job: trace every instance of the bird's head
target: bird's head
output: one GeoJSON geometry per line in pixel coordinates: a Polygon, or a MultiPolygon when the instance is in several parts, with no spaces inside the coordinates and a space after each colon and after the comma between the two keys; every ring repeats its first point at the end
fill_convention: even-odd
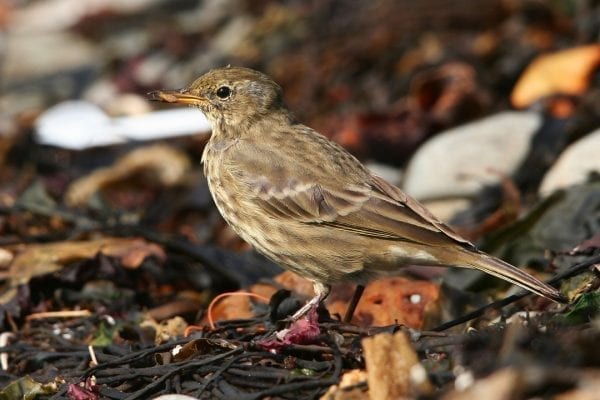
{"type": "Polygon", "coordinates": [[[166,102],[191,105],[199,108],[204,113],[214,129],[223,126],[238,126],[278,110],[283,107],[282,92],[280,86],[263,73],[248,68],[228,67],[213,69],[195,80],[188,88],[177,90],[154,91],[149,94],[152,99],[166,102]]]}

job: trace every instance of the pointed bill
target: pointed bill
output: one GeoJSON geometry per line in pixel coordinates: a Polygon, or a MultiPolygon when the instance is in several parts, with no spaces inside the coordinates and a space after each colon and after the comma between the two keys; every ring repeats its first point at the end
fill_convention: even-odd
{"type": "Polygon", "coordinates": [[[198,105],[199,103],[203,103],[207,101],[204,97],[196,96],[186,92],[185,90],[178,91],[176,90],[159,90],[148,93],[148,95],[151,100],[172,103],[192,105],[198,105]]]}

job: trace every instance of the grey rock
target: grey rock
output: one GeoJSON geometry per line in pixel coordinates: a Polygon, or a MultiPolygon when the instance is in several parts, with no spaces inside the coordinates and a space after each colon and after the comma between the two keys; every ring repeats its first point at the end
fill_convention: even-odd
{"type": "Polygon", "coordinates": [[[451,198],[473,198],[484,186],[498,183],[501,175],[511,175],[522,163],[530,150],[531,140],[542,123],[542,117],[534,112],[504,112],[442,132],[421,146],[409,163],[406,173],[403,188],[408,194],[422,201],[451,198]]]}
{"type": "Polygon", "coordinates": [[[567,147],[561,154],[558,159],[546,174],[543,179],[539,191],[540,195],[544,196],[548,195],[557,190],[585,182],[590,173],[595,172],[600,174],[600,128],[599,128],[567,147]]]}

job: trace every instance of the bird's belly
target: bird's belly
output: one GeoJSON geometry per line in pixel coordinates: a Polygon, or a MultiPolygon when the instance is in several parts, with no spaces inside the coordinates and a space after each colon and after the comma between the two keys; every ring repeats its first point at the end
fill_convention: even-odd
{"type": "Polygon", "coordinates": [[[283,267],[310,279],[330,283],[345,280],[366,280],[361,278],[357,279],[357,275],[364,275],[363,270],[365,245],[354,235],[332,235],[331,231],[325,227],[305,224],[297,221],[283,220],[268,214],[252,201],[255,194],[230,181],[229,177],[220,175],[222,171],[211,168],[218,165],[204,165],[210,191],[216,206],[225,220],[240,237],[251,245],[258,251],[283,267]],[[232,187],[223,187],[228,184],[232,187]]]}
{"type": "Polygon", "coordinates": [[[284,222],[273,217],[268,216],[256,209],[255,205],[237,201],[227,201],[223,197],[215,201],[224,218],[239,236],[254,247],[258,251],[283,267],[309,279],[330,283],[348,280],[367,281],[358,275],[363,275],[364,251],[364,246],[360,243],[350,240],[342,235],[336,236],[324,228],[306,225],[299,222],[284,222]]]}
{"type": "Polygon", "coordinates": [[[384,241],[378,247],[374,241],[359,235],[342,231],[332,231],[329,227],[276,218],[267,214],[252,202],[253,195],[242,188],[235,190],[222,190],[223,181],[217,176],[208,175],[208,184],[215,203],[222,216],[238,235],[257,250],[281,266],[309,279],[329,283],[348,281],[364,283],[379,276],[394,275],[400,272],[398,266],[402,264],[423,264],[434,265],[439,264],[435,257],[425,251],[422,246],[384,241]]]}

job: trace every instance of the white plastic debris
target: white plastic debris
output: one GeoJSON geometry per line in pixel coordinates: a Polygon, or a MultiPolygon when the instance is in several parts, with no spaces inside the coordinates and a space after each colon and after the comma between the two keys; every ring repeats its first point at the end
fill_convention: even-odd
{"type": "Polygon", "coordinates": [[[210,126],[205,117],[198,109],[186,108],[158,111],[132,116],[111,118],[98,107],[88,102],[82,101],[67,101],[50,108],[36,120],[36,139],[39,143],[69,149],[78,150],[121,143],[129,141],[142,141],[188,135],[210,131],[210,126]]]}

